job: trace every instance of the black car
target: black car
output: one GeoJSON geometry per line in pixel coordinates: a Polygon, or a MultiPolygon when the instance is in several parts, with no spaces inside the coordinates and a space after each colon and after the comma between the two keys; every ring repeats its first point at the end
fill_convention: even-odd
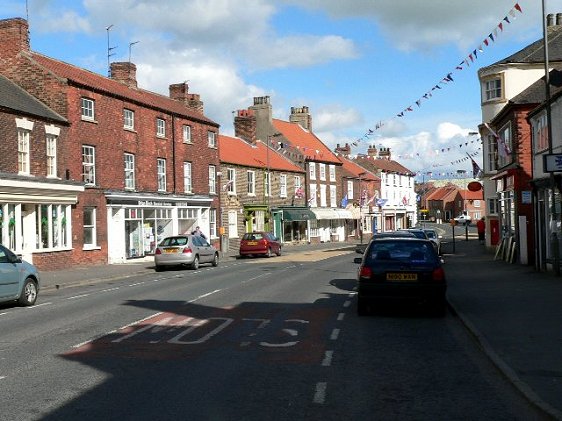
{"type": "Polygon", "coordinates": [[[445,296],[447,287],[445,273],[442,266],[443,262],[438,255],[432,242],[428,240],[415,238],[396,238],[381,238],[371,240],[362,258],[354,258],[355,263],[361,263],[358,271],[357,310],[359,315],[365,315],[369,307],[383,303],[404,302],[416,305],[420,304],[429,305],[438,315],[444,315],[446,307],[446,300],[445,296]]]}
{"type": "MultiPolygon", "coordinates": [[[[415,238],[416,236],[412,233],[406,230],[399,230],[395,231],[389,231],[377,233],[373,234],[370,240],[382,238],[395,238],[410,237],[415,238]]],[[[366,249],[369,243],[360,245],[356,248],[356,252],[362,254],[366,249]]]]}

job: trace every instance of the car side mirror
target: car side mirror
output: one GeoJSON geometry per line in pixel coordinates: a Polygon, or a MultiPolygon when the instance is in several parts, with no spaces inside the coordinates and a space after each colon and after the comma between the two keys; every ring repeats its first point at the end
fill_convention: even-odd
{"type": "Polygon", "coordinates": [[[354,258],[354,263],[359,264],[363,263],[362,262],[362,258],[361,257],[358,257],[354,258]]]}

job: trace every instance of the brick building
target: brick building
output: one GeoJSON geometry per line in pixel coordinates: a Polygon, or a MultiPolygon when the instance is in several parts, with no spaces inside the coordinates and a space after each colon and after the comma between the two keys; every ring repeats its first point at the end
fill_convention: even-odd
{"type": "Polygon", "coordinates": [[[271,231],[285,242],[307,240],[306,224],[301,230],[295,230],[299,233],[298,238],[284,237],[281,225],[271,218],[271,210],[303,208],[305,207],[304,189],[305,171],[265,142],[252,138],[247,141],[240,138],[220,135],[221,181],[221,200],[222,224],[225,228],[230,250],[238,250],[241,237],[245,232],[260,231],[271,231]]]}
{"type": "Polygon", "coordinates": [[[72,254],[66,264],[112,263],[152,253],[157,242],[164,236],[189,231],[198,224],[214,242],[218,242],[217,215],[220,206],[216,176],[219,166],[218,141],[218,124],[204,115],[202,102],[198,95],[189,93],[187,83],[170,84],[168,97],[138,88],[136,80],[136,66],[132,63],[112,63],[110,78],[31,51],[29,44],[28,24],[23,18],[0,20],[0,73],[39,99],[68,122],[64,142],[59,148],[57,178],[82,183],[85,188],[79,195],[72,213],[72,254]]]}
{"type": "Polygon", "coordinates": [[[27,260],[32,261],[40,267],[48,269],[64,265],[72,254],[72,214],[80,193],[84,191],[82,183],[63,180],[58,175],[57,160],[67,141],[68,121],[8,79],[0,75],[0,137],[2,141],[0,145],[0,242],[27,260]]]}
{"type": "Polygon", "coordinates": [[[295,164],[304,170],[306,174],[303,186],[306,205],[314,215],[299,209],[284,208],[272,209],[272,219],[283,229],[283,239],[298,238],[300,229],[306,225],[308,242],[336,242],[347,241],[346,220],[353,219],[352,213],[339,207],[343,197],[341,185],[342,175],[342,163],[334,153],[312,132],[312,118],[307,107],[292,107],[288,121],[273,118],[269,95],[264,97],[255,97],[253,105],[238,112],[238,117],[235,121],[235,134],[243,138],[255,137],[269,143],[295,164]]]}

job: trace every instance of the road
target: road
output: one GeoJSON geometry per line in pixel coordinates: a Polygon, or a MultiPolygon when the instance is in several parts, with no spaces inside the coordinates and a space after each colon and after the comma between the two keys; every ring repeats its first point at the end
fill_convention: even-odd
{"type": "Polygon", "coordinates": [[[30,308],[0,306],[0,420],[165,420],[178,419],[201,420],[343,420],[404,420],[467,419],[522,420],[541,419],[486,360],[454,315],[436,319],[420,311],[394,310],[363,318],[356,317],[354,254],[342,250],[310,252],[267,259],[233,260],[215,267],[149,274],[136,278],[42,293],[38,305],[30,308]]]}

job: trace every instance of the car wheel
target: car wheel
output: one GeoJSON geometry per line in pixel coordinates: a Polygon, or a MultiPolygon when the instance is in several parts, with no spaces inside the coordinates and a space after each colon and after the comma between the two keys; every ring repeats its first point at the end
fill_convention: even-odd
{"type": "Polygon", "coordinates": [[[191,263],[191,268],[195,270],[197,270],[199,267],[199,257],[196,255],[192,264],[191,263]]]}
{"type": "Polygon", "coordinates": [[[276,256],[281,256],[282,253],[281,246],[279,246],[278,250],[276,254],[278,255],[276,256]]]}
{"type": "Polygon", "coordinates": [[[267,251],[266,256],[268,258],[272,257],[273,254],[272,253],[271,247],[269,247],[267,251]]]}
{"type": "Polygon", "coordinates": [[[17,303],[23,306],[29,306],[34,305],[37,299],[38,293],[37,285],[35,281],[31,278],[27,278],[24,283],[21,294],[17,303]]]}
{"type": "Polygon", "coordinates": [[[162,272],[164,269],[164,267],[160,265],[155,265],[155,271],[158,272],[162,272]]]}
{"type": "Polygon", "coordinates": [[[215,253],[212,264],[212,266],[216,267],[217,265],[218,267],[219,262],[219,258],[218,253],[215,253]]]}
{"type": "Polygon", "coordinates": [[[365,300],[358,297],[357,302],[357,312],[358,316],[365,316],[369,313],[368,312],[367,306],[365,300]]]}

